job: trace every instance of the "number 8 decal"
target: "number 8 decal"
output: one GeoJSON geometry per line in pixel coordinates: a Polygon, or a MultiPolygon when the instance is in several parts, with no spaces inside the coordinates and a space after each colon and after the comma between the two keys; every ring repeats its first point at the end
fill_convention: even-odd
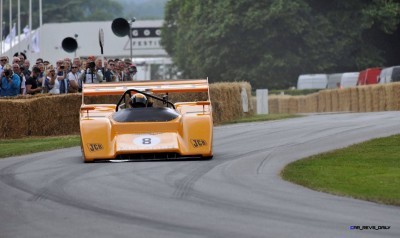
{"type": "Polygon", "coordinates": [[[143,138],[142,140],[142,144],[147,145],[151,144],[151,138],[143,138]]]}
{"type": "Polygon", "coordinates": [[[134,138],[133,143],[138,146],[145,146],[152,147],[157,145],[161,142],[159,137],[155,136],[156,135],[145,134],[134,138]]]}

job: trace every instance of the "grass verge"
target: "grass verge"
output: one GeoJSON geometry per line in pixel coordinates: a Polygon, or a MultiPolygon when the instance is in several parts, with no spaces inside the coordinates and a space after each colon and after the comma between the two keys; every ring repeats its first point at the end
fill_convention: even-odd
{"type": "Polygon", "coordinates": [[[0,158],[20,155],[38,152],[70,147],[76,146],[80,145],[80,136],[75,135],[71,136],[49,137],[36,137],[20,139],[0,140],[0,158]]]}
{"type": "Polygon", "coordinates": [[[400,135],[396,135],[389,137],[376,139],[342,149],[314,156],[294,162],[285,167],[281,174],[284,179],[292,182],[315,190],[343,196],[347,196],[380,203],[400,206],[400,148],[399,143],[400,139],[400,135]]]}

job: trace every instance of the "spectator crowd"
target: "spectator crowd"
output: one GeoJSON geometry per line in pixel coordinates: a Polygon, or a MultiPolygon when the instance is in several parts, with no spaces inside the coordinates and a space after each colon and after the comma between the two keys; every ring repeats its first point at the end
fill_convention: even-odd
{"type": "Polygon", "coordinates": [[[89,56],[86,60],[78,57],[72,59],[68,58],[57,60],[54,64],[41,58],[36,59],[35,63],[31,66],[30,60],[26,58],[25,54],[21,53],[16,53],[10,62],[9,56],[0,56],[0,73],[1,77],[0,86],[0,97],[9,97],[21,95],[32,95],[40,93],[59,94],[73,93],[80,92],[83,84],[110,82],[132,81],[136,80],[136,76],[137,69],[130,59],[111,59],[105,60],[104,65],[100,57],[89,56]]]}

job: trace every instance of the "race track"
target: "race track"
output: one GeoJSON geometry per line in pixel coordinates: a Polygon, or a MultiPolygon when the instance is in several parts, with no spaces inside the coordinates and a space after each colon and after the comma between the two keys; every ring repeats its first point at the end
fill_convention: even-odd
{"type": "Polygon", "coordinates": [[[158,237],[219,237],[223,238],[274,237],[400,237],[400,207],[388,206],[313,191],[282,180],[278,174],[285,165],[300,158],[378,137],[400,133],[400,112],[382,112],[376,113],[331,114],[315,115],[279,121],[239,124],[216,127],[214,133],[214,159],[209,161],[106,163],[82,164],[79,147],[0,160],[0,238],[10,238],[77,237],[81,238],[158,237]],[[390,230],[350,230],[349,226],[390,226],[390,230]]]}

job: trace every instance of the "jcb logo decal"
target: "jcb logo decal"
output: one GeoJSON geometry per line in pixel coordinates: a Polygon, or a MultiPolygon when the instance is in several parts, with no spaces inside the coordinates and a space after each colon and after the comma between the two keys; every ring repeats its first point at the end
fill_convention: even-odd
{"type": "Polygon", "coordinates": [[[90,152],[94,152],[98,151],[103,150],[103,145],[98,143],[94,143],[96,144],[88,144],[88,149],[89,147],[90,152]]]}
{"type": "Polygon", "coordinates": [[[191,142],[194,148],[203,147],[201,146],[206,146],[207,144],[207,142],[205,140],[201,139],[191,139],[191,142]]]}

